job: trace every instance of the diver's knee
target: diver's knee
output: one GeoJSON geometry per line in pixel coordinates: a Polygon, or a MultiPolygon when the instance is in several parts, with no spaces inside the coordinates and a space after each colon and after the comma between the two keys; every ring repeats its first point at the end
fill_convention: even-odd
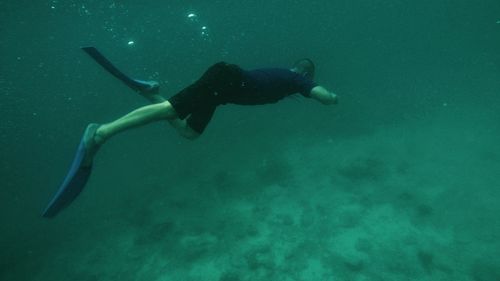
{"type": "Polygon", "coordinates": [[[161,107],[164,112],[166,118],[169,119],[177,118],[178,115],[172,104],[167,100],[164,101],[157,104],[157,105],[161,107]]]}
{"type": "Polygon", "coordinates": [[[196,140],[201,134],[188,127],[185,128],[185,129],[180,132],[181,136],[189,140],[196,140]]]}
{"type": "Polygon", "coordinates": [[[188,123],[189,122],[184,121],[182,127],[178,128],[179,133],[185,138],[190,140],[194,140],[198,138],[198,137],[202,134],[192,128],[188,123]]]}

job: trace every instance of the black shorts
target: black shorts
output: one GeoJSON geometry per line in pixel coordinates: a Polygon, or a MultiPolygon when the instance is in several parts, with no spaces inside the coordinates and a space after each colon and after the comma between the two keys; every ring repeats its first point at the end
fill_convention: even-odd
{"type": "Polygon", "coordinates": [[[198,133],[202,133],[212,117],[215,110],[218,105],[227,103],[227,99],[229,95],[236,93],[242,84],[242,69],[235,65],[219,62],[208,68],[202,76],[194,83],[185,88],[175,95],[169,98],[168,100],[176,111],[180,119],[184,119],[188,116],[187,124],[198,133]]]}

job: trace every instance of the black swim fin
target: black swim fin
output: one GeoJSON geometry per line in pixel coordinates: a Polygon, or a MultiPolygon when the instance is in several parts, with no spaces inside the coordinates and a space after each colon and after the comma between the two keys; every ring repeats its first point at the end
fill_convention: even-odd
{"type": "Polygon", "coordinates": [[[92,172],[92,158],[98,148],[97,144],[93,140],[96,131],[100,126],[97,124],[89,124],[86,129],[82,137],[75,156],[67,174],[63,182],[56,193],[55,193],[42,215],[44,217],[49,218],[53,218],[61,211],[72,203],[84,188],[92,172]]]}
{"type": "Polygon", "coordinates": [[[105,57],[94,47],[90,46],[80,48],[84,51],[106,70],[133,90],[142,93],[142,94],[159,90],[159,84],[155,81],[145,81],[131,78],[125,74],[115,66],[105,57]]]}

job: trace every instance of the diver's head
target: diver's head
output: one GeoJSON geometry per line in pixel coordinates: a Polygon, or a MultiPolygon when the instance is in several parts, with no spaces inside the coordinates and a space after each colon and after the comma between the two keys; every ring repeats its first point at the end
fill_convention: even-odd
{"type": "Polygon", "coordinates": [[[292,71],[298,73],[311,80],[314,80],[315,70],[315,66],[312,60],[307,58],[303,58],[296,61],[293,66],[291,70],[292,71]]]}

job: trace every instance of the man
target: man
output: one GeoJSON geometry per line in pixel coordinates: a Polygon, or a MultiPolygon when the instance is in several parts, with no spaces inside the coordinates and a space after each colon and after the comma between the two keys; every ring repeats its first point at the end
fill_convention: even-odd
{"type": "MultiPolygon", "coordinates": [[[[315,70],[314,63],[309,59],[299,59],[291,69],[269,68],[250,70],[244,70],[235,65],[220,62],[213,65],[194,83],[168,99],[164,99],[158,92],[158,83],[139,81],[143,83],[148,83],[148,87],[139,92],[154,104],[139,108],[112,122],[105,124],[90,124],[86,129],[70,171],[58,192],[43,214],[47,217],[51,217],[71,202],[83,188],[90,174],[93,158],[100,146],[113,136],[120,132],[156,121],[167,120],[178,132],[182,136],[189,139],[195,139],[201,135],[209,122],[217,106],[230,103],[242,105],[255,105],[271,103],[275,103],[288,96],[299,93],[305,97],[314,99],[326,105],[336,104],[338,100],[335,94],[318,85],[313,81],[315,70]]],[[[114,75],[118,77],[122,74],[114,75]]]]}
{"type": "MultiPolygon", "coordinates": [[[[99,125],[90,125],[95,127],[93,138],[88,144],[89,148],[103,144],[107,139],[120,132],[130,128],[140,126],[157,120],[167,120],[184,138],[195,139],[201,135],[211,118],[217,106],[229,103],[244,105],[254,105],[274,103],[288,96],[299,93],[306,97],[314,99],[324,104],[336,104],[338,99],[336,95],[313,82],[315,67],[311,59],[301,59],[295,63],[292,69],[269,68],[246,71],[237,66],[220,62],[210,67],[198,81],[182,90],[177,94],[166,100],[155,91],[142,94],[155,104],[142,107],[110,123],[99,125]]],[[[93,153],[87,153],[86,161],[90,163],[93,153]]],[[[157,85],[152,84],[152,89],[157,89],[157,85]]],[[[96,149],[89,149],[90,152],[96,149]]]]}

